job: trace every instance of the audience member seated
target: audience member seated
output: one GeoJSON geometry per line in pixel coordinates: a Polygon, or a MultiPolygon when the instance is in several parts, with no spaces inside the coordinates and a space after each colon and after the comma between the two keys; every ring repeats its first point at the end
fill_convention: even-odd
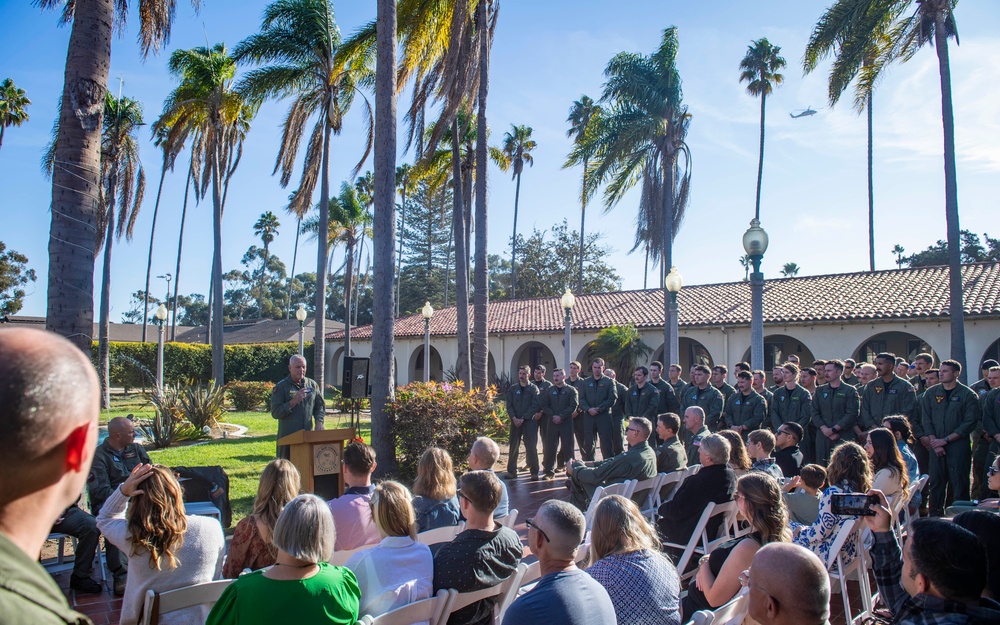
{"type": "Polygon", "coordinates": [[[50,532],[65,534],[78,539],[74,552],[74,563],[70,581],[70,588],[78,593],[91,594],[100,593],[104,590],[103,586],[91,578],[93,571],[93,564],[99,543],[100,533],[97,528],[96,517],[82,510],[76,503],[64,510],[53,526],[50,532]]]}
{"type": "Polygon", "coordinates": [[[657,534],[642,515],[635,503],[619,495],[614,495],[601,500],[595,512],[591,534],[590,555],[591,565],[586,571],[607,590],[615,609],[618,623],[649,625],[659,624],[681,625],[679,598],[680,588],[679,576],[675,567],[661,552],[657,534]]]}
{"type": "Polygon", "coordinates": [[[740,591],[740,573],[751,566],[754,556],[761,547],[773,542],[789,542],[791,535],[787,525],[788,517],[778,482],[767,473],[753,472],[739,478],[735,498],[741,517],[749,523],[751,534],[728,541],[717,547],[710,554],[701,558],[697,575],[688,586],[688,592],[682,603],[682,613],[688,620],[697,610],[710,610],[720,607],[735,597],[740,591]]]}
{"type": "Polygon", "coordinates": [[[327,503],[316,495],[306,494],[297,497],[286,505],[275,524],[273,541],[278,550],[277,561],[271,568],[241,576],[227,587],[209,614],[207,625],[274,625],[280,623],[320,623],[334,625],[353,625],[358,621],[360,593],[354,573],[346,567],[334,566],[328,563],[334,552],[335,524],[327,503]]]}
{"type": "Polygon", "coordinates": [[[883,492],[889,499],[890,503],[894,503],[898,497],[904,496],[909,485],[909,477],[902,457],[898,449],[894,435],[890,430],[881,427],[870,430],[864,447],[872,466],[873,477],[872,482],[872,488],[883,492]]]}
{"type": "Polygon", "coordinates": [[[662,442],[656,450],[657,466],[657,473],[670,473],[688,468],[688,461],[685,449],[678,437],[681,422],[679,416],[674,413],[664,413],[657,416],[656,430],[657,436],[662,442]]]}
{"type": "Polygon", "coordinates": [[[377,466],[375,450],[363,442],[353,441],[344,448],[342,459],[342,470],[346,488],[342,495],[327,502],[337,528],[335,551],[345,551],[377,543],[380,539],[378,531],[372,519],[370,503],[372,490],[371,476],[377,466]]]}
{"type": "Polygon", "coordinates": [[[0,454],[6,461],[0,479],[0,619],[6,625],[54,625],[64,623],[89,624],[91,620],[69,607],[66,596],[38,561],[49,528],[69,505],[78,499],[88,476],[96,447],[100,390],[95,369],[89,358],[65,338],[50,332],[16,326],[0,331],[0,454]]]}
{"type": "Polygon", "coordinates": [[[717,433],[730,443],[730,454],[728,464],[738,478],[751,470],[752,462],[741,436],[731,430],[723,430],[717,433]]]}
{"type": "Polygon", "coordinates": [[[891,529],[892,519],[888,501],[880,491],[873,490],[869,493],[879,497],[880,505],[870,506],[876,515],[863,517],[874,537],[874,545],[870,551],[874,575],[880,598],[893,614],[892,624],[917,625],[939,623],[975,625],[1000,622],[1000,603],[982,596],[988,581],[988,559],[982,544],[975,534],[953,522],[934,518],[915,519],[910,525],[904,553],[891,529]]]}
{"type": "Polygon", "coordinates": [[[798,545],[783,543],[771,543],[761,548],[754,557],[752,565],[741,580],[749,589],[748,603],[749,607],[748,616],[761,625],[828,625],[830,597],[829,577],[824,565],[814,553],[798,545]]]}
{"type": "MultiPolygon", "coordinates": [[[[902,414],[883,418],[882,426],[892,432],[898,449],[906,467],[908,479],[910,486],[920,479],[919,463],[910,445],[915,444],[909,419],[902,414]]],[[[922,501],[922,492],[917,492],[909,503],[910,509],[914,511],[918,509],[922,501]]]]}
{"type": "MultiPolygon", "coordinates": [[[[664,540],[682,545],[687,544],[707,504],[712,503],[722,504],[732,501],[736,488],[736,477],[733,471],[727,464],[730,454],[730,443],[718,434],[712,434],[702,439],[699,449],[699,457],[702,468],[695,474],[686,479],[677,490],[672,500],[661,505],[658,511],[659,517],[658,526],[660,535],[664,540]]],[[[716,536],[722,519],[717,517],[711,520],[707,529],[709,536],[716,536]]]]}
{"type": "MultiPolygon", "coordinates": [[[[124,554],[128,554],[127,579],[121,614],[121,625],[134,625],[138,622],[147,590],[160,592],[220,579],[226,541],[217,519],[200,516],[186,516],[181,488],[170,468],[160,465],[143,464],[136,467],[122,484],[113,490],[101,509],[96,521],[101,533],[124,554]]],[[[203,621],[208,611],[203,605],[166,614],[160,623],[186,623],[203,621]]]]}
{"type": "Polygon", "coordinates": [[[413,487],[414,498],[413,503],[416,515],[418,532],[422,532],[440,527],[458,525],[460,512],[452,460],[447,451],[439,448],[429,448],[422,455],[417,468],[417,474],[413,487]]]}
{"type": "Polygon", "coordinates": [[[253,571],[272,566],[276,562],[277,551],[272,542],[274,526],[284,506],[298,495],[301,481],[299,472],[290,461],[283,459],[274,459],[264,469],[261,475],[257,494],[254,500],[253,512],[238,523],[235,529],[223,570],[223,576],[227,578],[236,578],[246,569],[253,571]]]}
{"type": "Polygon", "coordinates": [[[596,488],[635,479],[640,481],[654,477],[657,473],[656,456],[648,442],[652,429],[651,423],[644,417],[632,417],[626,429],[627,451],[614,457],[597,462],[584,463],[572,460],[566,464],[567,485],[570,490],[571,502],[582,510],[587,508],[596,488]]]}
{"type": "Polygon", "coordinates": [[[792,477],[784,487],[783,497],[789,512],[789,521],[804,525],[812,525],[818,519],[821,491],[826,483],[827,473],[825,468],[819,465],[809,464],[801,468],[799,476],[792,477]]]}
{"type": "MultiPolygon", "coordinates": [[[[953,516],[967,510],[980,510],[989,511],[995,514],[1000,512],[1000,499],[993,498],[977,501],[955,501],[947,510],[947,516],[953,516]]],[[[986,470],[987,488],[992,491],[996,491],[1000,490],[1000,456],[997,456],[990,467],[986,470]]]]}
{"type": "MultiPolygon", "coordinates": [[[[496,442],[487,437],[478,437],[473,444],[467,462],[470,471],[484,470],[494,472],[493,468],[500,456],[500,449],[496,442]]],[[[509,497],[507,485],[501,480],[502,493],[500,502],[494,513],[495,518],[507,517],[509,510],[509,497]]]]}
{"type": "Polygon", "coordinates": [[[535,517],[526,519],[528,547],[538,559],[541,577],[533,589],[514,601],[508,609],[503,620],[503,625],[606,625],[618,622],[614,606],[607,590],[591,576],[577,568],[575,561],[586,531],[586,521],[581,511],[566,501],[550,500],[541,505],[535,517]]]}
{"type": "Polygon", "coordinates": [[[372,515],[382,540],[378,545],[354,554],[346,564],[356,575],[361,594],[360,615],[377,616],[404,605],[431,597],[433,582],[433,560],[430,550],[427,546],[416,541],[416,523],[410,492],[398,482],[386,481],[376,486],[371,499],[372,515]]]}
{"type": "Polygon", "coordinates": [[[960,513],[952,519],[954,523],[968,530],[977,536],[983,544],[989,565],[989,573],[986,587],[983,592],[983,596],[1000,602],[1000,516],[986,511],[978,510],[970,510],[960,513]]]}
{"type": "Polygon", "coordinates": [[[754,430],[748,435],[747,450],[752,460],[751,471],[758,471],[767,473],[779,481],[784,479],[783,473],[775,459],[771,457],[771,453],[775,446],[775,437],[769,430],[754,430]]]}
{"type": "MultiPolygon", "coordinates": [[[[497,524],[492,517],[501,498],[500,479],[491,471],[472,471],[464,474],[461,479],[460,501],[461,511],[466,520],[466,529],[457,535],[452,542],[435,545],[434,562],[434,592],[444,589],[454,589],[460,592],[474,591],[495,586],[513,574],[521,560],[523,548],[518,536],[513,530],[497,524]]],[[[493,622],[494,601],[488,598],[454,612],[448,620],[448,625],[487,625],[493,622]]]]}
{"type": "MultiPolygon", "coordinates": [[[[833,451],[827,471],[827,478],[829,485],[822,493],[817,520],[810,526],[792,523],[794,542],[811,550],[825,562],[832,546],[842,526],[859,517],[834,515],[832,511],[832,495],[844,493],[864,493],[870,489],[872,475],[869,460],[864,450],[856,443],[848,442],[842,444],[833,451]]],[[[852,536],[843,546],[847,562],[851,561],[857,556],[858,548],[857,542],[852,536]]]]}
{"type": "Polygon", "coordinates": [[[775,433],[775,440],[776,446],[773,454],[776,462],[781,469],[785,478],[797,476],[804,462],[804,457],[799,447],[799,443],[804,435],[804,431],[801,425],[795,422],[784,422],[775,433]]]}
{"type": "Polygon", "coordinates": [[[702,439],[712,433],[705,425],[706,416],[704,410],[699,406],[690,406],[684,412],[683,419],[684,431],[683,438],[685,442],[685,452],[689,464],[697,464],[699,459],[698,448],[702,439]]]}

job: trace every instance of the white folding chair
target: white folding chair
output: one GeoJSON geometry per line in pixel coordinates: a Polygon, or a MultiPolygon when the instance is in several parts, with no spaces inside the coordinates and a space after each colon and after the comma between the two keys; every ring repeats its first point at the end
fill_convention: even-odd
{"type": "Polygon", "coordinates": [[[705,610],[701,610],[694,613],[685,625],[713,625],[715,614],[711,611],[705,610]]]}
{"type": "MultiPolygon", "coordinates": [[[[709,503],[705,508],[686,545],[664,541],[663,546],[684,550],[676,566],[682,580],[693,577],[698,570],[694,569],[686,573],[687,565],[695,553],[708,554],[720,539],[709,539],[707,535],[707,526],[711,518],[722,515],[729,515],[735,506],[735,501],[724,504],[709,503]]],[[[725,526],[725,521],[720,528],[720,534],[725,526]]]]}
{"type": "Polygon", "coordinates": [[[657,502],[659,499],[659,489],[663,479],[668,474],[664,473],[659,473],[654,476],[645,480],[639,481],[636,485],[633,494],[647,491],[646,496],[640,508],[641,514],[651,522],[655,521],[655,514],[658,507],[657,502]]]}
{"type": "Polygon", "coordinates": [[[743,588],[740,593],[734,599],[714,610],[713,614],[712,625],[740,625],[743,621],[749,609],[749,597],[748,588],[743,588]]]}
{"type": "Polygon", "coordinates": [[[512,588],[516,588],[516,586],[508,583],[517,573],[516,569],[510,577],[496,585],[491,587],[475,591],[460,593],[451,596],[441,618],[446,621],[451,614],[468,606],[479,601],[490,599],[494,599],[494,622],[496,622],[496,617],[499,612],[499,607],[505,596],[512,588]]]}
{"type": "Polygon", "coordinates": [[[418,533],[417,538],[418,542],[429,546],[440,543],[451,542],[460,532],[464,530],[464,522],[460,522],[458,525],[441,527],[418,533]]]}
{"type": "Polygon", "coordinates": [[[913,484],[909,488],[907,505],[902,508],[903,518],[900,529],[901,534],[908,534],[911,523],[918,515],[911,514],[908,503],[915,497],[917,493],[921,492],[929,479],[929,475],[924,474],[913,484]]]}
{"type": "Polygon", "coordinates": [[[536,561],[527,565],[527,569],[520,579],[520,586],[515,593],[515,598],[521,596],[530,591],[534,588],[541,576],[540,565],[540,561],[536,561]]]}
{"type": "Polygon", "coordinates": [[[142,615],[141,625],[151,625],[154,615],[159,616],[185,608],[201,605],[212,606],[220,597],[227,586],[235,580],[228,579],[193,585],[159,593],[153,590],[147,590],[142,615]]]}
{"type": "Polygon", "coordinates": [[[677,492],[688,478],[697,473],[701,466],[700,464],[696,464],[690,466],[683,470],[683,471],[677,480],[677,484],[671,492],[666,500],[668,502],[672,500],[677,492]]]}
{"type": "Polygon", "coordinates": [[[451,598],[457,593],[453,590],[447,589],[442,589],[433,597],[422,600],[400,607],[376,617],[365,615],[358,621],[358,625],[411,625],[415,623],[426,621],[431,625],[438,625],[444,622],[442,618],[445,610],[451,598]]]}
{"type": "Polygon", "coordinates": [[[587,527],[589,528],[591,524],[598,505],[601,499],[613,495],[620,495],[626,498],[630,498],[635,489],[638,480],[633,479],[625,482],[603,486],[598,486],[593,495],[585,515],[587,527]]]}
{"type": "Polygon", "coordinates": [[[841,528],[829,552],[825,565],[828,571],[832,590],[838,590],[833,580],[838,580],[845,611],[845,617],[848,623],[860,622],[872,614],[872,596],[867,571],[866,556],[862,541],[863,521],[859,518],[845,523],[841,528]],[[862,612],[856,616],[852,616],[847,581],[850,576],[856,577],[859,584],[862,604],[862,612]],[[855,540],[857,555],[854,560],[849,562],[845,547],[850,540],[855,540]]]}
{"type": "Polygon", "coordinates": [[[517,596],[521,585],[521,582],[529,567],[526,563],[520,562],[514,574],[510,576],[507,580],[503,582],[504,590],[499,603],[495,612],[496,616],[495,623],[502,623],[505,614],[507,609],[517,596]]]}
{"type": "Polygon", "coordinates": [[[210,502],[185,502],[184,505],[186,515],[190,515],[205,516],[214,518],[221,523],[221,510],[210,502]]]}
{"type": "Polygon", "coordinates": [[[377,543],[374,544],[366,545],[350,550],[345,550],[335,551],[329,562],[331,564],[337,566],[345,566],[350,558],[357,553],[371,549],[377,546],[377,543]]]}
{"type": "Polygon", "coordinates": [[[509,510],[508,514],[504,517],[494,518],[494,522],[513,530],[516,523],[519,511],[517,509],[509,510]]]}

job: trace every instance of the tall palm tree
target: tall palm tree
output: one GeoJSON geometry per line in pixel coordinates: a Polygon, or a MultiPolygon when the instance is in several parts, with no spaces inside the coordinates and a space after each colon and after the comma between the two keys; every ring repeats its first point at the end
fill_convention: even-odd
{"type": "Polygon", "coordinates": [[[395,179],[395,184],[401,198],[400,209],[399,242],[396,260],[395,287],[396,285],[395,298],[395,315],[397,318],[400,314],[400,298],[401,264],[403,248],[406,212],[407,207],[406,205],[410,186],[416,181],[412,167],[408,164],[404,163],[396,168],[395,179]]]}
{"type": "Polygon", "coordinates": [[[809,40],[803,60],[803,66],[806,73],[814,71],[821,60],[833,53],[834,61],[829,75],[828,95],[831,106],[835,105],[851,82],[855,82],[854,106],[858,113],[867,112],[867,136],[869,220],[869,252],[870,270],[875,272],[874,209],[873,159],[873,97],[876,83],[873,79],[882,69],[880,58],[884,49],[889,42],[888,33],[899,16],[897,11],[882,14],[882,21],[874,26],[875,31],[859,32],[855,27],[857,21],[855,9],[857,2],[851,2],[849,7],[835,5],[827,10],[817,23],[809,40]]]}
{"type": "Polygon", "coordinates": [[[143,124],[141,103],[126,97],[115,98],[106,92],[101,145],[101,210],[98,221],[98,252],[103,242],[103,270],[99,325],[98,370],[101,387],[101,408],[110,408],[109,381],[110,377],[109,358],[109,334],[112,249],[115,238],[131,240],[135,224],[145,191],[145,175],[139,159],[138,131],[143,124]]]}
{"type": "Polygon", "coordinates": [[[800,268],[797,264],[793,262],[788,262],[790,263],[785,263],[780,271],[781,275],[785,277],[794,277],[798,275],[800,268]]]}
{"type": "Polygon", "coordinates": [[[566,168],[579,163],[583,166],[581,193],[581,221],[578,264],[577,291],[578,295],[582,293],[585,222],[588,195],[587,190],[587,176],[591,155],[592,137],[597,131],[600,119],[601,107],[597,104],[587,95],[582,95],[580,100],[575,101],[571,107],[567,121],[571,124],[566,136],[574,140],[574,149],[564,166],[566,168]]]}
{"type": "MultiPolygon", "coordinates": [[[[96,245],[94,234],[99,211],[94,203],[100,184],[100,150],[101,124],[110,60],[113,25],[124,24],[130,3],[126,0],[111,2],[92,0],[38,0],[42,9],[61,8],[63,21],[72,23],[65,69],[54,160],[58,165],[52,173],[51,221],[48,246],[50,263],[47,296],[46,329],[65,336],[89,356],[92,342],[94,261],[96,245]]],[[[158,50],[169,37],[175,10],[175,0],[148,0],[139,12],[139,42],[144,57],[158,50]]],[[[200,2],[192,1],[196,10],[200,2]]]]}
{"type": "MultiPolygon", "coordinates": [[[[370,171],[366,171],[364,175],[358,178],[355,183],[358,198],[362,205],[370,223],[371,220],[371,211],[374,204],[374,174],[370,171]]],[[[359,304],[363,283],[367,282],[367,271],[364,280],[359,279],[355,282],[353,319],[354,325],[358,325],[359,304]]],[[[368,231],[364,229],[361,231],[360,242],[357,249],[356,265],[360,277],[362,261],[365,251],[365,242],[368,231]]],[[[349,309],[348,314],[352,314],[349,309]]]]}
{"type": "MultiPolygon", "coordinates": [[[[691,115],[682,103],[681,79],[676,64],[678,43],[676,27],[664,29],[660,45],[652,55],[620,52],[608,63],[602,101],[607,104],[592,145],[582,148],[592,150],[593,159],[585,193],[592,194],[605,181],[605,212],[614,207],[631,187],[641,181],[640,205],[636,220],[636,239],[633,251],[645,245],[654,261],[660,260],[661,284],[665,268],[672,266],[672,246],[687,208],[691,173],[691,154],[685,140],[691,115]]],[[[664,298],[664,343],[668,344],[673,310],[669,305],[669,298],[664,298]]]]}
{"type": "Polygon", "coordinates": [[[280,225],[278,218],[270,211],[265,211],[260,217],[253,227],[254,233],[262,240],[264,255],[263,263],[260,272],[258,291],[258,307],[257,316],[259,320],[262,316],[263,309],[264,285],[264,278],[267,270],[269,258],[269,246],[278,233],[278,229],[280,225]]]}
{"type": "Polygon", "coordinates": [[[904,261],[903,259],[903,255],[905,252],[905,248],[899,244],[895,244],[891,252],[896,255],[896,260],[897,268],[901,268],[904,261]]]}
{"type": "Polygon", "coordinates": [[[173,52],[168,65],[170,73],[180,78],[180,84],[169,94],[164,106],[163,117],[174,133],[187,129],[196,131],[199,135],[197,143],[203,159],[202,190],[211,187],[213,210],[213,262],[212,267],[210,340],[212,347],[212,376],[216,386],[224,385],[223,289],[222,270],[222,223],[225,187],[239,161],[238,152],[240,143],[257,108],[257,103],[248,101],[232,88],[237,66],[223,44],[217,44],[211,48],[199,47],[188,50],[181,49],[173,52]]]}
{"type": "Polygon", "coordinates": [[[745,269],[745,274],[744,281],[749,281],[749,272],[752,265],[752,258],[747,254],[742,255],[739,260],[741,266],[745,269]]]}
{"type": "Polygon", "coordinates": [[[752,42],[740,64],[740,82],[747,82],[747,92],[754,97],[760,97],[761,103],[759,160],[755,212],[755,218],[759,220],[764,148],[766,99],[773,91],[775,87],[782,84],[784,77],[779,71],[786,66],[786,60],[780,56],[780,46],[774,46],[765,37],[752,42]]]}
{"type": "Polygon", "coordinates": [[[17,87],[11,78],[6,78],[0,84],[0,147],[2,145],[5,129],[10,126],[19,126],[30,118],[25,108],[32,103],[24,90],[17,87]]]}
{"type": "MultiPolygon", "coordinates": [[[[311,120],[315,120],[308,142],[300,181],[286,209],[301,220],[312,205],[316,182],[320,182],[319,216],[320,240],[327,239],[330,199],[329,163],[331,135],[341,133],[345,115],[360,92],[358,86],[371,84],[374,77],[370,67],[371,56],[362,55],[345,62],[335,58],[342,39],[335,21],[332,2],[328,0],[276,0],[265,9],[260,32],[249,37],[236,46],[233,57],[239,62],[258,65],[240,83],[239,90],[254,100],[294,98],[284,123],[281,142],[273,174],[281,171],[280,183],[284,187],[290,182],[300,143],[311,120]]],[[[326,246],[319,244],[317,256],[317,281],[313,376],[321,388],[325,388],[325,364],[326,304],[324,285],[327,281],[328,252],[326,246]]],[[[369,120],[367,147],[352,176],[357,173],[371,150],[373,129],[369,120]]],[[[371,106],[364,100],[363,112],[371,119],[371,106]]]]}
{"type": "Polygon", "coordinates": [[[513,223],[511,267],[511,288],[510,299],[516,299],[516,255],[517,223],[519,203],[519,193],[523,168],[525,164],[533,167],[533,158],[531,153],[537,146],[537,142],[531,139],[532,127],[511,124],[511,130],[505,133],[501,150],[503,160],[501,169],[505,171],[512,170],[512,179],[516,180],[515,201],[513,223]]]}

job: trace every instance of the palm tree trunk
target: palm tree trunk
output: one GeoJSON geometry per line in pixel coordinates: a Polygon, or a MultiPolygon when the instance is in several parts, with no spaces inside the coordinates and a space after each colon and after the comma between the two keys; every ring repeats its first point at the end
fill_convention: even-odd
{"type": "Polygon", "coordinates": [[[873,180],[873,114],[872,110],[873,98],[873,94],[869,92],[867,105],[868,139],[867,153],[868,159],[868,189],[869,211],[868,217],[869,223],[869,241],[870,271],[875,272],[875,250],[874,227],[874,203],[873,180]]]}
{"type": "Polygon", "coordinates": [[[363,227],[358,251],[356,264],[357,268],[358,278],[354,283],[353,319],[353,323],[356,328],[358,325],[358,312],[360,299],[361,285],[362,281],[360,277],[361,273],[362,260],[364,256],[364,247],[365,237],[364,230],[363,227]]]}
{"type": "Polygon", "coordinates": [[[451,269],[451,264],[455,227],[453,214],[452,224],[449,230],[449,236],[446,251],[446,263],[444,281],[443,307],[448,307],[448,297],[451,269]]]}
{"type": "Polygon", "coordinates": [[[293,260],[291,268],[291,272],[289,277],[285,309],[285,318],[290,319],[292,315],[291,313],[290,302],[292,287],[294,279],[297,256],[299,237],[301,230],[301,217],[297,221],[296,236],[293,255],[293,260]]]}
{"type": "Polygon", "coordinates": [[[46,315],[46,329],[66,337],[89,357],[92,349],[93,319],[93,291],[97,211],[95,200],[99,195],[100,169],[101,122],[110,62],[114,4],[109,0],[77,1],[75,7],[65,69],[52,181],[51,220],[48,246],[49,262],[46,315]]]}
{"type": "Polygon", "coordinates": [[[957,187],[954,118],[950,72],[950,65],[945,22],[945,14],[942,9],[936,16],[935,29],[935,45],[938,58],[940,78],[944,140],[944,153],[946,217],[949,269],[949,284],[950,300],[949,315],[951,335],[950,357],[963,365],[961,380],[964,384],[967,380],[966,351],[964,324],[963,288],[961,270],[961,247],[957,187]]]}
{"type": "MultiPolygon", "coordinates": [[[[326,291],[328,278],[327,263],[329,232],[329,207],[330,197],[329,170],[331,130],[329,123],[325,123],[323,145],[319,223],[317,237],[317,268],[316,285],[313,377],[325,395],[326,382],[325,377],[326,291]]],[[[321,114],[326,115],[328,102],[321,114]]],[[[345,349],[345,357],[351,353],[345,349]]],[[[349,323],[345,325],[349,334],[349,323]]],[[[349,338],[344,342],[349,346],[349,338]]]]}
{"type": "Polygon", "coordinates": [[[212,365],[212,372],[215,388],[220,388],[225,384],[224,373],[224,349],[223,326],[224,303],[223,294],[222,261],[222,215],[223,211],[222,198],[221,143],[217,140],[214,147],[215,157],[212,169],[213,211],[213,243],[214,249],[212,274],[213,278],[212,289],[212,315],[210,331],[211,337],[212,365]]]}
{"type": "Polygon", "coordinates": [[[406,203],[407,193],[405,182],[402,189],[402,199],[400,215],[399,242],[398,254],[396,259],[395,300],[395,316],[399,318],[400,312],[401,267],[403,246],[403,241],[405,229],[406,203]]]}
{"type": "Polygon", "coordinates": [[[188,192],[192,184],[193,172],[189,169],[188,176],[186,181],[178,241],[178,246],[174,280],[173,309],[171,333],[171,341],[176,341],[177,304],[179,289],[179,281],[184,235],[184,230],[188,200],[188,192]]]}
{"type": "MultiPolygon", "coordinates": [[[[581,202],[582,200],[581,221],[579,246],[577,296],[582,294],[583,278],[583,269],[585,245],[585,218],[587,202],[586,179],[586,174],[589,158],[584,157],[583,164],[584,171],[583,176],[581,202]]],[[[647,249],[647,266],[648,264],[648,247],[647,249]]],[[[645,287],[645,274],[644,276],[644,289],[645,287]]]]}
{"type": "Polygon", "coordinates": [[[150,239],[148,254],[144,296],[143,326],[142,333],[142,342],[146,343],[148,319],[148,306],[152,259],[154,239],[159,206],[166,172],[166,156],[161,169],[161,176],[159,182],[152,220],[150,239]]]}
{"type": "Polygon", "coordinates": [[[113,170],[109,177],[107,198],[107,223],[104,246],[102,286],[99,316],[98,369],[100,387],[100,408],[105,409],[110,408],[109,328],[112,250],[114,237],[115,221],[114,217],[117,185],[117,171],[113,170]]]}
{"type": "Polygon", "coordinates": [[[461,136],[457,115],[452,124],[452,158],[454,171],[453,182],[455,186],[454,193],[453,223],[455,258],[455,283],[458,357],[456,365],[456,377],[468,386],[470,381],[469,324],[468,295],[468,255],[466,241],[466,224],[465,205],[459,140],[461,136]]]}
{"type": "Polygon", "coordinates": [[[261,269],[258,290],[258,305],[257,318],[262,319],[265,277],[268,269],[269,253],[269,246],[266,242],[264,245],[264,261],[261,269]]]}
{"type": "Polygon", "coordinates": [[[647,243],[645,251],[644,270],[644,290],[647,289],[648,279],[649,254],[649,247],[647,243]]]}
{"type": "Polygon", "coordinates": [[[472,384],[475,388],[486,389],[488,380],[489,345],[488,326],[489,284],[488,248],[488,197],[487,193],[488,171],[488,148],[487,105],[489,86],[490,56],[489,27],[489,14],[491,1],[481,0],[477,8],[480,51],[477,128],[476,163],[476,182],[475,249],[472,384]]]}
{"type": "Polygon", "coordinates": [[[764,152],[765,122],[765,115],[766,95],[762,93],[761,96],[760,135],[759,160],[756,199],[755,218],[759,220],[760,212],[760,206],[762,182],[762,176],[764,152]]]}
{"type": "Polygon", "coordinates": [[[380,475],[396,473],[395,446],[390,417],[385,408],[394,398],[394,335],[392,274],[395,233],[394,179],[396,152],[396,0],[377,0],[377,43],[375,145],[375,203],[374,230],[377,234],[374,241],[376,274],[374,283],[372,358],[375,365],[372,377],[373,393],[371,400],[372,443],[380,460],[377,469],[380,475]]]}
{"type": "Polygon", "coordinates": [[[352,301],[354,273],[354,245],[353,240],[348,243],[346,253],[344,286],[345,312],[344,321],[345,327],[344,350],[344,357],[352,356],[350,330],[352,326],[350,313],[351,309],[352,301]]]}
{"type": "Polygon", "coordinates": [[[511,246],[512,247],[511,266],[511,286],[510,299],[516,299],[516,255],[517,233],[517,226],[519,203],[519,192],[521,179],[520,172],[517,177],[515,196],[515,202],[513,218],[513,230],[511,246]]]}
{"type": "Polygon", "coordinates": [[[664,279],[672,264],[672,245],[674,226],[674,190],[675,184],[673,163],[664,163],[663,168],[663,209],[664,213],[662,239],[662,250],[660,268],[661,277],[657,288],[663,288],[664,302],[664,351],[665,357],[664,361],[667,365],[678,362],[678,356],[674,352],[673,330],[674,326],[673,316],[677,311],[671,306],[671,300],[664,286],[664,279]]]}

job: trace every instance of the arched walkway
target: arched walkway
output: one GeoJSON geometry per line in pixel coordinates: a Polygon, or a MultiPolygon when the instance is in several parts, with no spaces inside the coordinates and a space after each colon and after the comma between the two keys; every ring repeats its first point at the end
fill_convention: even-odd
{"type": "Polygon", "coordinates": [[[516,372],[520,366],[527,365],[533,368],[540,364],[546,366],[546,378],[551,379],[551,371],[558,366],[555,356],[548,347],[537,341],[528,341],[517,348],[511,360],[510,372],[516,372]]]}
{"type": "MultiPolygon", "coordinates": [[[[410,382],[419,381],[423,381],[424,377],[425,360],[424,355],[424,346],[422,345],[412,352],[408,368],[408,379],[410,382]]],[[[430,380],[439,382],[443,380],[443,367],[441,355],[435,347],[431,344],[430,351],[430,380]]]]}
{"type": "MultiPolygon", "coordinates": [[[[978,367],[983,361],[991,359],[1000,362],[1000,339],[998,339],[989,346],[977,364],[970,363],[970,367],[978,367]]],[[[969,379],[972,379],[972,374],[970,374],[969,379]]]]}
{"type": "Polygon", "coordinates": [[[329,368],[329,373],[327,373],[327,384],[338,387],[339,388],[342,384],[343,361],[344,349],[342,346],[335,349],[332,356],[329,368]]]}
{"type": "Polygon", "coordinates": [[[934,358],[935,365],[940,364],[940,359],[927,342],[915,335],[905,332],[893,331],[876,334],[861,344],[855,351],[852,357],[859,363],[864,362],[874,363],[877,354],[883,352],[890,352],[911,362],[915,356],[921,353],[930,353],[934,358]]]}
{"type": "MultiPolygon", "coordinates": [[[[789,358],[793,354],[798,357],[801,367],[811,367],[816,358],[810,349],[798,339],[788,335],[773,334],[764,337],[764,357],[763,364],[765,372],[769,374],[776,367],[788,362],[789,358]]],[[[743,354],[742,361],[750,362],[751,357],[749,347],[743,354]]]]}
{"type": "MultiPolygon", "coordinates": [[[[686,337],[680,337],[678,345],[680,360],[679,364],[682,371],[681,377],[687,381],[691,367],[698,364],[712,366],[712,357],[708,349],[702,344],[696,340],[686,337]]],[[[664,347],[662,343],[652,354],[649,359],[649,362],[658,361],[663,363],[666,370],[673,363],[664,362],[664,347]]],[[[664,371],[664,376],[666,376],[667,371],[664,371]]]]}

